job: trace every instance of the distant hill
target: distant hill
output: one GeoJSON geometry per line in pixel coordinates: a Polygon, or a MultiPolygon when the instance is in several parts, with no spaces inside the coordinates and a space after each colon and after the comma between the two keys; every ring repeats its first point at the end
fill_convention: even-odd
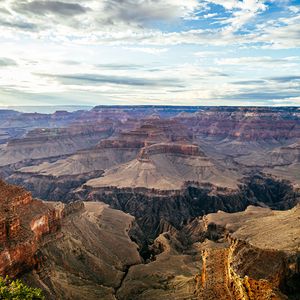
{"type": "Polygon", "coordinates": [[[53,113],[57,111],[66,111],[70,112],[80,110],[89,110],[93,108],[93,106],[86,106],[82,105],[78,106],[66,105],[68,106],[60,105],[56,106],[13,106],[1,107],[0,105],[0,109],[14,110],[16,111],[28,113],[35,113],[33,112],[42,113],[53,113]]]}

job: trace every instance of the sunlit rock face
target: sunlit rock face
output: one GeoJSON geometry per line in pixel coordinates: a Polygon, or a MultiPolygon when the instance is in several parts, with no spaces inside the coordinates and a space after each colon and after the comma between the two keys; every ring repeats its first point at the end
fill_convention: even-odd
{"type": "Polygon", "coordinates": [[[86,297],[90,299],[98,299],[102,297],[109,299],[113,299],[115,291],[121,283],[128,267],[142,262],[138,250],[138,246],[130,240],[128,233],[134,221],[133,217],[117,210],[113,210],[103,203],[92,203],[74,202],[67,205],[61,203],[47,202],[32,199],[31,194],[19,187],[8,185],[1,181],[0,186],[1,197],[0,202],[1,221],[0,226],[0,276],[20,277],[36,286],[41,286],[48,299],[68,299],[74,296],[77,300],[86,297]],[[94,289],[89,288],[94,285],[94,289]]]}
{"type": "Polygon", "coordinates": [[[279,212],[268,209],[249,206],[244,212],[232,214],[221,212],[205,216],[201,222],[205,229],[205,235],[214,241],[207,241],[201,245],[203,256],[202,285],[199,289],[200,298],[212,299],[224,292],[228,296],[219,298],[222,299],[298,299],[300,291],[296,282],[299,280],[299,260],[300,256],[299,239],[300,228],[295,224],[299,217],[300,209],[299,205],[291,210],[279,212]],[[274,227],[276,234],[271,237],[274,227]],[[206,287],[210,287],[209,292],[206,287]]]}
{"type": "Polygon", "coordinates": [[[7,275],[15,277],[27,268],[32,268],[37,262],[35,255],[38,249],[38,244],[42,236],[57,231],[60,226],[61,211],[56,209],[50,205],[42,203],[41,201],[33,200],[31,194],[23,189],[15,186],[8,185],[1,181],[0,184],[0,210],[1,222],[0,226],[1,230],[0,236],[1,238],[1,254],[0,275],[7,275]]]}
{"type": "MultiPolygon", "coordinates": [[[[51,176],[56,178],[60,184],[65,181],[65,185],[74,190],[91,179],[100,186],[145,187],[160,189],[179,189],[187,181],[212,183],[218,186],[236,188],[242,178],[252,172],[261,171],[290,181],[298,187],[300,178],[297,169],[299,165],[298,145],[300,136],[300,117],[298,108],[204,107],[150,107],[144,106],[138,107],[100,106],[90,111],[69,113],[65,112],[57,112],[51,115],[34,114],[35,128],[30,130],[21,124],[27,132],[21,138],[9,139],[7,144],[0,147],[0,175],[12,183],[22,184],[36,195],[46,199],[62,200],[66,198],[65,188],[56,189],[52,188],[47,193],[41,192],[42,177],[52,185],[51,176]],[[47,126],[38,128],[39,120],[50,119],[52,121],[47,126]],[[195,156],[191,151],[199,151],[200,155],[195,156]],[[66,176],[77,177],[66,180],[66,176]]],[[[27,114],[17,114],[18,118],[28,118],[27,114]]]]}
{"type": "Polygon", "coordinates": [[[0,176],[10,182],[27,188],[30,192],[1,182],[0,231],[0,275],[20,276],[30,284],[42,288],[49,299],[254,299],[298,299],[299,257],[297,224],[299,195],[299,110],[295,108],[232,108],[110,107],[98,107],[90,111],[72,113],[60,112],[51,115],[8,113],[0,125],[0,134],[3,138],[0,147],[0,176]],[[33,199],[35,197],[56,202],[44,202],[33,199]],[[21,131],[16,131],[16,123],[21,131]]]}
{"type": "MultiPolygon", "coordinates": [[[[47,299],[83,299],[87,297],[91,299],[148,299],[173,299],[175,295],[179,299],[239,299],[288,299],[296,299],[300,292],[297,283],[299,279],[299,227],[296,223],[300,217],[299,205],[288,211],[274,211],[270,209],[250,206],[243,212],[231,214],[220,211],[215,213],[177,223],[179,215],[170,214],[169,220],[161,217],[151,244],[145,237],[155,229],[151,227],[151,217],[155,219],[155,214],[148,216],[148,224],[121,211],[113,209],[100,202],[74,202],[67,205],[57,202],[44,202],[32,199],[31,194],[21,188],[1,182],[1,224],[0,275],[21,276],[26,282],[43,289],[47,299]],[[276,227],[276,235],[270,238],[270,234],[276,227]],[[148,244],[147,254],[144,249],[148,244]]],[[[167,197],[162,201],[167,202],[167,197]]]]}

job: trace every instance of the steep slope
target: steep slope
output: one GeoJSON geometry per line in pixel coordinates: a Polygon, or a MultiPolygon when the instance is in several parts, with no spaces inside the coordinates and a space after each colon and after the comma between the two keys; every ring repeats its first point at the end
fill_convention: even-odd
{"type": "Polygon", "coordinates": [[[124,277],[129,266],[141,263],[141,259],[137,250],[137,245],[130,241],[128,233],[134,218],[119,211],[110,209],[106,205],[99,203],[85,203],[82,211],[75,213],[69,215],[62,220],[62,227],[59,236],[54,240],[49,242],[40,249],[39,255],[47,259],[35,270],[36,271],[24,276],[27,281],[44,289],[49,299],[114,299],[115,290],[119,287],[124,277]]]}
{"type": "Polygon", "coordinates": [[[42,235],[56,232],[60,228],[61,209],[56,210],[54,206],[40,201],[33,200],[30,193],[23,189],[15,186],[8,185],[0,181],[0,262],[0,275],[18,276],[23,271],[36,265],[37,261],[35,255],[39,247],[38,242],[42,235]]]}
{"type": "Polygon", "coordinates": [[[269,209],[250,206],[245,212],[230,214],[222,212],[208,215],[200,219],[196,219],[188,225],[180,232],[170,228],[168,233],[161,234],[154,242],[153,249],[154,260],[145,265],[132,266],[117,294],[118,299],[176,299],[180,300],[187,299],[219,300],[256,299],[264,300],[271,299],[298,299],[300,290],[297,283],[300,277],[299,267],[300,249],[300,226],[295,225],[300,216],[300,206],[285,212],[273,211],[269,209]],[[269,238],[273,231],[276,227],[276,237],[269,238]]]}
{"type": "Polygon", "coordinates": [[[200,298],[212,299],[220,289],[228,288],[229,294],[234,299],[288,299],[298,299],[300,291],[297,281],[300,279],[299,267],[300,249],[300,226],[298,226],[300,207],[298,206],[291,210],[282,212],[253,207],[249,207],[245,212],[233,214],[228,214],[221,212],[207,216],[203,220],[208,235],[214,236],[214,240],[218,240],[218,243],[210,243],[203,246],[204,267],[202,271],[205,274],[203,286],[199,291],[200,298]],[[223,276],[228,279],[220,284],[217,280],[214,272],[219,264],[225,264],[226,268],[223,269],[223,276]],[[215,287],[215,293],[208,297],[205,289],[206,282],[210,285],[215,287]],[[223,239],[227,234],[227,241],[223,239]],[[212,267],[208,267],[209,262],[212,267]]]}
{"type": "Polygon", "coordinates": [[[133,217],[120,211],[110,209],[107,205],[100,203],[88,203],[76,202],[66,205],[60,203],[44,202],[32,199],[31,194],[21,188],[0,182],[0,276],[8,275],[12,277],[20,276],[32,285],[42,287],[48,299],[114,299],[115,290],[121,283],[128,267],[142,262],[135,244],[129,239],[128,232],[134,221],[133,217]]]}
{"type": "Polygon", "coordinates": [[[176,228],[167,222],[161,222],[162,233],[156,237],[149,250],[151,254],[145,265],[139,255],[137,244],[130,240],[129,235],[139,243],[143,242],[141,229],[130,215],[113,209],[102,203],[97,202],[76,202],[66,205],[59,203],[36,201],[23,189],[0,182],[0,275],[21,276],[28,284],[42,288],[48,299],[148,299],[182,300],[249,299],[299,299],[300,292],[298,283],[300,278],[300,228],[299,224],[300,206],[287,211],[273,211],[268,208],[248,207],[246,211],[232,214],[221,211],[191,220],[176,228]]]}
{"type": "MultiPolygon", "coordinates": [[[[8,145],[0,145],[0,175],[11,182],[23,185],[39,197],[47,199],[65,200],[67,187],[74,192],[83,182],[84,177],[86,181],[99,177],[105,169],[104,177],[92,181],[93,185],[104,187],[115,186],[120,187],[147,187],[165,190],[179,190],[186,181],[192,181],[234,188],[244,176],[262,171],[293,182],[297,187],[299,175],[297,157],[297,146],[300,136],[300,112],[298,108],[236,107],[173,107],[139,106],[135,107],[99,106],[92,110],[70,113],[60,112],[50,115],[31,114],[31,116],[19,114],[10,118],[20,118],[24,122],[20,126],[24,126],[29,122],[26,131],[32,126],[38,126],[39,122],[45,122],[46,126],[58,126],[64,122],[68,124],[66,128],[38,129],[30,132],[25,137],[8,141],[8,145]],[[162,148],[171,145],[198,145],[203,152],[198,157],[170,151],[159,153],[143,154],[137,155],[138,149],[162,148]],[[49,186],[46,192],[41,192],[41,186],[49,186]],[[101,133],[101,126],[110,132],[101,133]],[[28,121],[35,120],[33,125],[28,121]],[[109,139],[102,142],[109,135],[109,139]],[[100,144],[96,145],[101,140],[100,144]]],[[[3,129],[3,139],[7,138],[7,129],[3,129]]],[[[19,124],[12,122],[13,127],[19,124]]]]}

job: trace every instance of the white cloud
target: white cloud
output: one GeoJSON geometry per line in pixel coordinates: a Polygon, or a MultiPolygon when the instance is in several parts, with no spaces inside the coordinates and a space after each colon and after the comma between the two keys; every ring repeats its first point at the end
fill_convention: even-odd
{"type": "Polygon", "coordinates": [[[123,49],[136,52],[141,52],[154,55],[159,55],[159,54],[167,52],[170,49],[166,48],[162,48],[140,47],[123,47],[123,49]]]}
{"type": "Polygon", "coordinates": [[[206,19],[212,18],[218,16],[218,14],[216,13],[208,13],[210,14],[206,14],[202,16],[205,20],[206,19]]]}
{"type": "Polygon", "coordinates": [[[233,66],[247,65],[251,67],[257,68],[258,64],[261,67],[269,67],[273,68],[277,66],[281,67],[285,65],[287,67],[296,66],[294,65],[300,64],[300,57],[296,56],[292,57],[276,58],[269,56],[253,56],[251,57],[236,57],[226,58],[216,59],[215,61],[217,65],[235,65],[233,66]]]}
{"type": "Polygon", "coordinates": [[[219,22],[224,24],[228,24],[228,27],[224,29],[228,32],[234,32],[242,27],[257,15],[267,9],[267,5],[266,5],[264,0],[245,0],[241,1],[235,0],[222,1],[218,0],[208,0],[211,2],[222,6],[226,9],[232,11],[232,17],[231,17],[219,22]]]}
{"type": "Polygon", "coordinates": [[[259,0],[185,0],[83,0],[79,2],[74,0],[0,0],[0,94],[12,98],[13,93],[29,101],[39,101],[32,98],[49,99],[77,98],[81,101],[118,101],[124,103],[143,103],[149,101],[156,103],[201,104],[206,103],[216,104],[230,101],[235,104],[251,101],[251,97],[258,103],[273,99],[277,100],[276,93],[283,99],[296,99],[295,95],[299,90],[299,82],[277,82],[265,79],[273,72],[279,75],[297,75],[300,62],[294,48],[300,46],[299,12],[298,7],[289,7],[287,1],[280,1],[283,12],[268,15],[267,6],[272,2],[259,0]],[[222,6],[215,11],[213,4],[222,6]],[[268,93],[263,93],[262,86],[266,89],[268,93]],[[70,59],[75,62],[64,62],[70,59]]]}
{"type": "Polygon", "coordinates": [[[266,43],[265,49],[266,48],[282,49],[289,48],[293,48],[300,47],[300,15],[296,15],[296,16],[288,18],[281,18],[277,20],[271,25],[267,24],[260,26],[259,33],[256,37],[256,41],[266,43]]]}

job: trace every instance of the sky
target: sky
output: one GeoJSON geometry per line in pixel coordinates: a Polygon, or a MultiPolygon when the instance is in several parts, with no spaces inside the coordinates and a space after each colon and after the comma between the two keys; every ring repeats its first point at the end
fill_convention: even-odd
{"type": "Polygon", "coordinates": [[[0,106],[81,105],[113,104],[192,105],[205,105],[300,106],[300,0],[201,0],[53,0],[0,0],[0,106]]]}

